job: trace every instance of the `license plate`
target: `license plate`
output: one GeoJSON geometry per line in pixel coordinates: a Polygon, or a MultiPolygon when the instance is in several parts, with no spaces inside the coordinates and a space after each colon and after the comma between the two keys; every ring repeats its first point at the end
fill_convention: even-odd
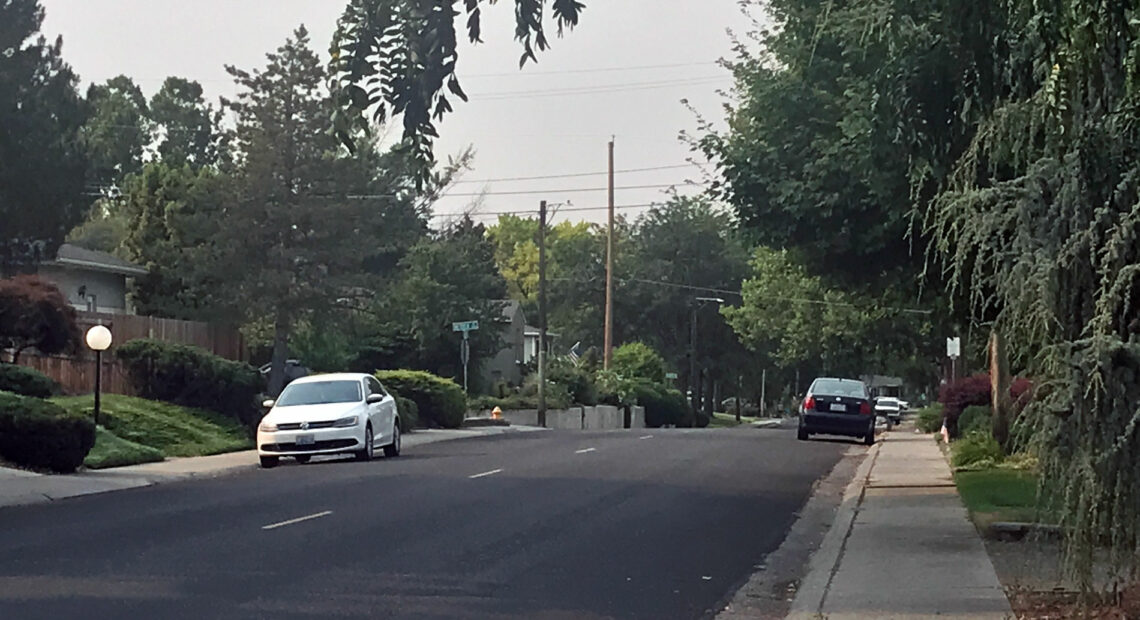
{"type": "Polygon", "coordinates": [[[313,435],[297,435],[295,441],[296,445],[300,446],[311,445],[315,443],[313,435]]]}
{"type": "Polygon", "coordinates": [[[834,412],[846,412],[847,408],[845,404],[841,403],[832,403],[830,406],[830,410],[834,412]]]}

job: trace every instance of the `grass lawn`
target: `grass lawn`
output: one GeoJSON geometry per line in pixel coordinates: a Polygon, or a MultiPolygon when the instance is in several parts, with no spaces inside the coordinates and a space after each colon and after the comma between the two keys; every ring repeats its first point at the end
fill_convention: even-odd
{"type": "MultiPolygon", "coordinates": [[[[237,423],[214,413],[160,402],[119,395],[103,395],[101,405],[101,423],[113,437],[158,450],[166,457],[182,457],[201,456],[234,451],[251,447],[252,443],[245,430],[237,423]]],[[[93,408],[93,396],[56,398],[52,400],[72,412],[90,417],[93,408]]],[[[114,440],[108,439],[104,448],[110,449],[114,440]]],[[[93,454],[100,449],[98,436],[93,454]]],[[[124,449],[126,444],[117,444],[124,449]]]]}
{"type": "Polygon", "coordinates": [[[132,442],[118,437],[111,432],[102,427],[98,427],[95,444],[84,460],[84,465],[91,469],[100,469],[160,461],[164,460],[163,452],[155,448],[132,442]]]}
{"type": "Polygon", "coordinates": [[[1002,521],[1035,522],[1038,516],[1037,505],[1037,476],[1031,472],[1006,469],[989,469],[980,471],[963,471],[955,474],[955,481],[964,503],[979,523],[1002,521]]]}
{"type": "Polygon", "coordinates": [[[737,422],[734,413],[714,413],[709,425],[710,428],[715,428],[734,427],[743,424],[748,424],[756,420],[756,418],[742,415],[740,424],[737,422]]]}

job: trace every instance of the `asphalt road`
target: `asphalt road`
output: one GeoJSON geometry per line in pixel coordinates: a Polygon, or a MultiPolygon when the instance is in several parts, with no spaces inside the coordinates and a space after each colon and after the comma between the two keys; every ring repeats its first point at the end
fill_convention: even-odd
{"type": "Polygon", "coordinates": [[[852,443],[797,442],[790,431],[753,429],[685,430],[610,432],[537,432],[438,443],[370,463],[343,461],[296,465],[65,500],[57,503],[0,509],[0,618],[370,618],[687,619],[711,616],[745,580],[766,554],[779,546],[815,481],[827,473],[852,443]]]}

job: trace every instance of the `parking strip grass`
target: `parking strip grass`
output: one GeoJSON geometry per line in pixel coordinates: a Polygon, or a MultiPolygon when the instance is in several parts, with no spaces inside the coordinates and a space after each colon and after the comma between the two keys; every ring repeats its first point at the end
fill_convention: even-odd
{"type": "Polygon", "coordinates": [[[1040,515],[1037,506],[1038,479],[1034,473],[1026,471],[996,468],[977,471],[962,471],[955,474],[954,478],[963,501],[978,523],[990,523],[1000,521],[1025,522],[1036,522],[1040,515]]]}

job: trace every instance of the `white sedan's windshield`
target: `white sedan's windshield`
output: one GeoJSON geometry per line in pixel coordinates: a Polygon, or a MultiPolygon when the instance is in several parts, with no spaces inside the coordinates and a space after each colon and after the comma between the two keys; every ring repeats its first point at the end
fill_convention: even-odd
{"type": "Polygon", "coordinates": [[[289,385],[283,392],[277,402],[277,406],[291,406],[355,402],[362,400],[360,383],[356,381],[342,380],[338,381],[331,381],[296,383],[289,385]]]}

